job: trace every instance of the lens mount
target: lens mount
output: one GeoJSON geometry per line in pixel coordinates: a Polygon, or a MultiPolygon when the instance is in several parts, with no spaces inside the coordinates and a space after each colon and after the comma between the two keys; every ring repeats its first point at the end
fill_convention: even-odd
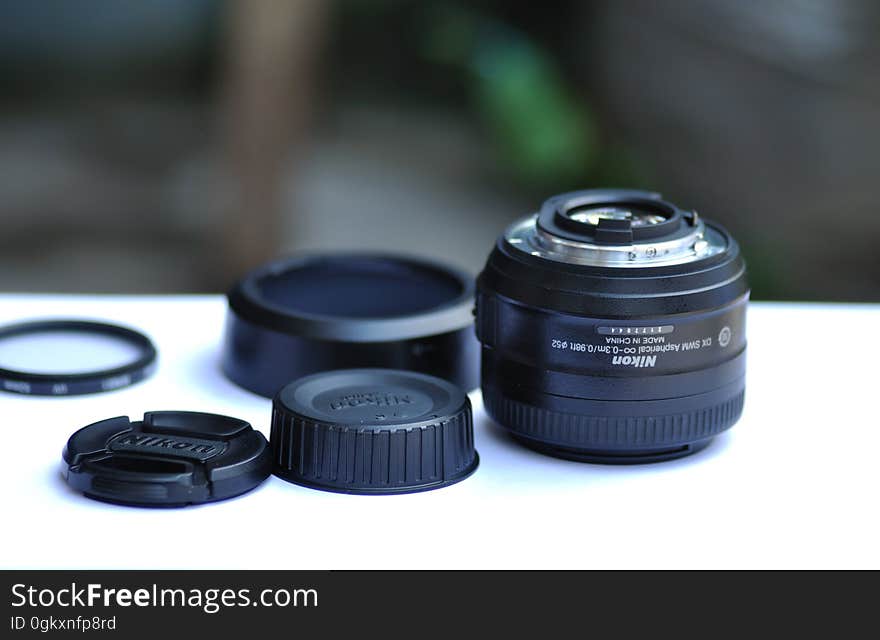
{"type": "Polygon", "coordinates": [[[575,264],[618,267],[638,267],[687,263],[716,254],[724,250],[725,240],[720,234],[705,225],[696,212],[682,210],[653,193],[629,190],[595,190],[567,193],[547,199],[539,212],[512,225],[505,234],[507,241],[518,250],[546,259],[575,264]]]}

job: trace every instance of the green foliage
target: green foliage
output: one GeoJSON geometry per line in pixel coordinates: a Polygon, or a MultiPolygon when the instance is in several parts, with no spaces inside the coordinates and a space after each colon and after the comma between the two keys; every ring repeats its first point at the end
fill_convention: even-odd
{"type": "Polygon", "coordinates": [[[603,149],[594,115],[586,101],[571,88],[554,58],[523,33],[500,23],[497,19],[454,4],[438,3],[427,13],[422,51],[432,62],[452,66],[464,74],[474,110],[486,125],[495,146],[499,165],[511,173],[528,189],[557,191],[572,188],[582,188],[598,181],[608,184],[632,184],[638,180],[632,163],[620,149],[603,149]]]}
{"type": "Polygon", "coordinates": [[[576,180],[586,174],[594,163],[597,153],[595,125],[587,107],[576,102],[547,56],[530,44],[519,38],[493,37],[482,41],[472,62],[474,74],[474,98],[480,113],[492,129],[500,151],[500,159],[530,184],[540,184],[576,180]]]}

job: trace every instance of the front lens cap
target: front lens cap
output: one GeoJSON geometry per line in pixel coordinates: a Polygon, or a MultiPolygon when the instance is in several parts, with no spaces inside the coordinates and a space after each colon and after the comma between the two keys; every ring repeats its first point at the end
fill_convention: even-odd
{"type": "Polygon", "coordinates": [[[350,369],[317,374],[300,379],[283,388],[274,399],[271,438],[275,474],[288,481],[315,489],[354,494],[385,494],[408,493],[443,487],[467,478],[478,467],[478,455],[474,448],[471,404],[466,394],[456,386],[437,377],[405,371],[385,369],[350,369]]]}
{"type": "Polygon", "coordinates": [[[271,473],[271,456],[266,438],[243,420],[214,414],[178,411],[147,412],[141,422],[131,422],[128,417],[116,417],[86,426],[71,436],[63,453],[65,478],[72,487],[97,500],[135,506],[177,507],[221,500],[245,493],[262,483],[271,473]]]}

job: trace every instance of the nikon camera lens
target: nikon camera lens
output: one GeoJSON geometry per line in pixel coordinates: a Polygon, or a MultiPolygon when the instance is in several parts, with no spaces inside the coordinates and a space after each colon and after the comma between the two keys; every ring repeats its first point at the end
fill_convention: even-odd
{"type": "Polygon", "coordinates": [[[659,194],[629,190],[589,190],[556,195],[545,202],[539,212],[512,225],[497,242],[477,283],[477,333],[482,346],[481,383],[485,407],[491,417],[525,445],[557,457],[599,463],[640,463],[672,459],[696,452],[737,421],[743,409],[746,355],[745,317],[749,292],[743,259],[736,243],[726,230],[666,201],[659,194]]]}

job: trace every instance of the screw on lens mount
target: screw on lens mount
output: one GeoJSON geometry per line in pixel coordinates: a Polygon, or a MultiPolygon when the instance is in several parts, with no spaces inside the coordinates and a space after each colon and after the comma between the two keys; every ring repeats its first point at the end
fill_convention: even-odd
{"type": "Polygon", "coordinates": [[[481,383],[485,407],[490,416],[524,444],[551,455],[590,462],[619,463],[651,462],[685,456],[706,446],[713,437],[733,425],[742,413],[745,385],[745,318],[748,295],[744,262],[734,239],[720,226],[663,200],[659,194],[629,190],[591,190],[558,195],[546,201],[540,212],[513,224],[498,241],[477,281],[477,333],[482,346],[481,383]]]}

